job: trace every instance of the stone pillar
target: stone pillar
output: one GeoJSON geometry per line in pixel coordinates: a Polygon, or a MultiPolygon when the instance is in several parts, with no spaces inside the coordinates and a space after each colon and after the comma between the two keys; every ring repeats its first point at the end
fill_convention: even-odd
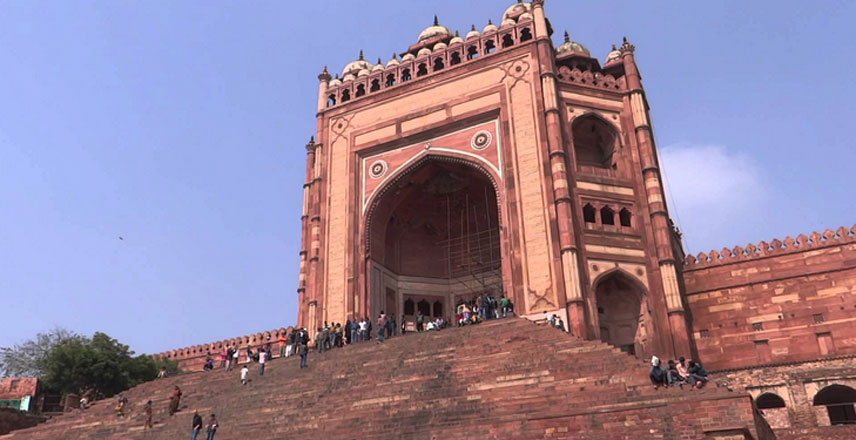
{"type": "Polygon", "coordinates": [[[304,313],[303,312],[306,308],[307,270],[308,272],[307,261],[308,251],[307,247],[310,236],[309,213],[314,204],[310,193],[314,176],[315,156],[316,145],[313,136],[306,146],[307,156],[306,160],[305,181],[303,188],[303,203],[301,217],[301,245],[299,254],[300,260],[299,264],[298,297],[298,326],[303,327],[305,323],[304,313]]]}
{"type": "Polygon", "coordinates": [[[328,72],[326,65],[323,70],[318,77],[320,82],[319,87],[317,107],[317,111],[320,112],[326,107],[326,93],[328,88],[328,84],[331,77],[328,72]]]}
{"type": "Polygon", "coordinates": [[[655,150],[645,95],[633,54],[635,48],[625,39],[621,49],[629,95],[631,113],[635,131],[635,136],[639,149],[642,173],[653,232],[656,253],[669,321],[672,347],[660,347],[672,351],[675,356],[691,354],[691,349],[685,310],[678,281],[677,264],[673,251],[667,210],[659,165],[655,150]]]}
{"type": "Polygon", "coordinates": [[[546,22],[542,1],[532,1],[533,13],[537,37],[548,37],[539,43],[539,53],[545,125],[553,191],[555,213],[559,234],[562,278],[564,282],[558,297],[564,300],[561,306],[566,308],[568,331],[576,335],[585,337],[586,324],[579,269],[579,262],[573,229],[573,216],[572,201],[569,185],[567,166],[567,155],[565,151],[560,110],[558,100],[558,89],[552,45],[546,30],[546,22]]]}

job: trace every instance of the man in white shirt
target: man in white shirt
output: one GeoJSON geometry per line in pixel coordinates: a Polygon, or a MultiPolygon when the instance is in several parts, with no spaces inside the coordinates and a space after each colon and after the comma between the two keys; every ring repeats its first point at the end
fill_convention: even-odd
{"type": "Polygon", "coordinates": [[[245,385],[248,383],[248,373],[249,371],[247,365],[245,364],[242,368],[240,373],[241,379],[242,384],[245,385]]]}
{"type": "Polygon", "coordinates": [[[266,351],[264,350],[260,350],[259,355],[259,376],[262,376],[264,373],[265,363],[267,355],[266,351]]]}

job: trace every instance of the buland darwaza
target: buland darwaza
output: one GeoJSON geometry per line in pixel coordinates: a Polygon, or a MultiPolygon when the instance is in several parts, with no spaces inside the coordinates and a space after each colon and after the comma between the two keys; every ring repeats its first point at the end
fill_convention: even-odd
{"type": "Polygon", "coordinates": [[[374,65],[361,55],[333,79],[326,70],[320,75],[317,139],[308,144],[300,281],[299,325],[314,328],[325,322],[342,322],[351,317],[375,316],[382,310],[412,321],[416,313],[450,318],[456,305],[484,293],[508,296],[521,316],[542,317],[546,311],[562,316],[573,334],[603,340],[641,357],[655,352],[667,356],[690,352],[686,307],[680,291],[679,266],[683,259],[679,238],[670,224],[644,95],[630,42],[612,50],[602,67],[584,46],[569,39],[554,49],[548,36],[553,32],[540,3],[515,3],[504,12],[501,22],[459,35],[435,21],[400,55],[374,65]]]}
{"type": "Polygon", "coordinates": [[[385,62],[370,63],[362,54],[334,76],[325,68],[319,76],[316,131],[307,148],[298,291],[298,326],[314,331],[329,324],[379,316],[381,310],[412,326],[416,314],[452,320],[456,305],[486,293],[511,298],[517,317],[391,338],[382,344],[362,343],[309,356],[309,369],[299,368],[295,359],[282,359],[289,331],[283,328],[165,352],[155,356],[177,361],[185,371],[199,371],[207,357],[275,345],[274,361],[246,387],[224,368],[156,380],[127,391],[132,403],[154,398],[162,423],[148,433],[103,405],[33,428],[13,432],[9,439],[176,438],[185,434],[190,420],[165,416],[165,398],[179,384],[190,407],[215,410],[225,437],[237,433],[257,440],[286,438],[363,439],[573,439],[840,440],[856,438],[856,225],[686,256],[669,216],[646,97],[633,45],[626,39],[600,61],[565,32],[564,41],[554,48],[543,0],[512,3],[496,23],[461,34],[444,27],[436,18],[408,48],[385,62]],[[699,360],[710,373],[708,385],[695,390],[653,387],[648,375],[651,358],[699,360]],[[561,316],[570,334],[537,323],[547,312],[561,316]]]}

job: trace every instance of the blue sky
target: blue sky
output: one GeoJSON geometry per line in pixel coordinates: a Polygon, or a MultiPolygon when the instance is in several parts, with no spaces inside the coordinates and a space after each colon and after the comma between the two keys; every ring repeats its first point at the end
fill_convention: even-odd
{"type": "MultiPolygon", "coordinates": [[[[442,24],[462,31],[497,20],[510,1],[310,2],[109,1],[53,2],[13,0],[0,2],[0,346],[6,346],[58,325],[86,334],[103,330],[140,352],[156,352],[285,326],[295,321],[299,221],[306,141],[313,132],[318,73],[325,64],[337,72],[363,48],[370,61],[404,50],[437,13],[442,24]]],[[[852,134],[856,83],[850,78],[856,64],[848,49],[856,39],[856,3],[847,1],[809,2],[580,2],[549,0],[545,6],[559,42],[564,28],[600,58],[626,34],[636,46],[670,194],[670,206],[692,253],[856,223],[852,176],[856,155],[852,134]]]]}

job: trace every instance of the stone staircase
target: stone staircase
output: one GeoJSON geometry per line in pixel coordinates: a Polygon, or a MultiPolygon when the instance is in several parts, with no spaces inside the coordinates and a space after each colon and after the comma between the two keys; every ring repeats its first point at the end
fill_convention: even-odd
{"type": "Polygon", "coordinates": [[[309,356],[309,369],[299,370],[297,357],[269,361],[264,377],[258,377],[255,365],[251,366],[251,384],[242,386],[238,370],[191,373],[141,384],[125,393],[131,402],[125,418],[113,415],[113,399],[97,402],[92,407],[4,436],[1,440],[34,439],[176,439],[188,437],[194,408],[205,418],[216,412],[220,425],[216,439],[439,439],[698,439],[775,438],[747,396],[714,388],[692,391],[674,388],[654,390],[647,378],[647,364],[599,341],[586,341],[557,330],[522,319],[504,319],[467,327],[393,337],[382,344],[368,342],[309,356]],[[169,393],[177,383],[184,393],[180,412],[170,418],[166,412],[169,393]],[[155,428],[144,433],[142,408],[146,400],[153,400],[155,428]]]}

